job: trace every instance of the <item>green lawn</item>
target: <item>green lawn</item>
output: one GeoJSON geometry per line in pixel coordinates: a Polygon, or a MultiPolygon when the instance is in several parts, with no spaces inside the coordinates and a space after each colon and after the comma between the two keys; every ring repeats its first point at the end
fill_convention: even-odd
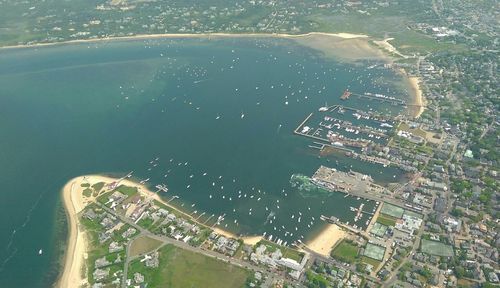
{"type": "Polygon", "coordinates": [[[82,193],[85,197],[90,197],[92,194],[92,189],[86,188],[85,188],[82,193]]]}
{"type": "Polygon", "coordinates": [[[357,246],[345,240],[344,240],[338,244],[333,250],[331,253],[331,256],[336,259],[349,263],[354,263],[358,254],[358,250],[359,250],[357,246]]]}
{"type": "Polygon", "coordinates": [[[364,256],[361,259],[361,261],[367,264],[369,264],[373,266],[374,268],[372,269],[376,270],[381,263],[381,261],[364,256]]]}
{"type": "Polygon", "coordinates": [[[103,188],[105,184],[104,182],[99,182],[94,184],[93,183],[92,187],[94,190],[94,191],[98,193],[103,188]]]}
{"type": "Polygon", "coordinates": [[[138,259],[131,262],[129,270],[128,278],[133,278],[133,274],[138,272],[144,275],[149,287],[169,287],[173,288],[180,287],[199,287],[208,288],[212,287],[217,288],[243,287],[247,278],[250,276],[250,272],[244,269],[207,256],[178,248],[172,245],[166,245],[160,249],[160,263],[158,268],[148,268],[138,259]]]}
{"type": "Polygon", "coordinates": [[[376,222],[377,222],[386,226],[389,226],[394,227],[397,219],[393,217],[387,215],[381,214],[380,214],[377,219],[376,222]]]}
{"type": "Polygon", "coordinates": [[[138,191],[136,187],[131,187],[123,185],[118,186],[115,190],[120,192],[130,197],[131,196],[132,196],[139,192],[138,191]]]}

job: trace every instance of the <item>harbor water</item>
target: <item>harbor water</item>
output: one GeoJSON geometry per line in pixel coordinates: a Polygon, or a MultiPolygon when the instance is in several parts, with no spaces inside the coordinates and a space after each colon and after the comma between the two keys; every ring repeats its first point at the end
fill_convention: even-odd
{"type": "MultiPolygon", "coordinates": [[[[353,220],[356,214],[351,208],[365,204],[363,210],[372,211],[376,203],[338,193],[303,194],[289,183],[293,174],[312,175],[321,164],[346,171],[350,169],[372,176],[377,183],[398,182],[403,173],[395,168],[361,162],[339,155],[319,158],[319,151],[308,147],[312,140],[292,133],[298,124],[310,113],[325,105],[346,104],[339,99],[345,89],[359,93],[369,92],[395,96],[405,100],[410,96],[398,84],[403,78],[377,62],[350,63],[323,57],[321,53],[286,39],[256,38],[194,39],[163,39],[86,43],[0,51],[0,185],[0,287],[50,287],[57,275],[60,246],[65,243],[64,223],[59,191],[70,178],[85,174],[104,174],[122,176],[131,171],[138,182],[147,178],[149,187],[164,183],[170,190],[162,197],[179,196],[172,203],[199,217],[202,222],[225,215],[220,227],[241,235],[270,235],[289,244],[298,239],[305,241],[316,234],[326,224],[320,220],[320,215],[334,216],[345,222],[353,220]]],[[[348,102],[349,107],[396,115],[401,107],[353,96],[348,102]]],[[[365,217],[358,225],[365,225],[365,217]]]]}

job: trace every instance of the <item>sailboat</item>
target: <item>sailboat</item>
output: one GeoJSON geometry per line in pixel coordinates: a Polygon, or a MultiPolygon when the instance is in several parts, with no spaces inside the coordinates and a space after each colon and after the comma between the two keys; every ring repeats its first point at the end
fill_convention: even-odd
{"type": "Polygon", "coordinates": [[[318,109],[320,113],[321,112],[327,112],[329,109],[327,102],[325,102],[325,106],[321,107],[318,109]]]}

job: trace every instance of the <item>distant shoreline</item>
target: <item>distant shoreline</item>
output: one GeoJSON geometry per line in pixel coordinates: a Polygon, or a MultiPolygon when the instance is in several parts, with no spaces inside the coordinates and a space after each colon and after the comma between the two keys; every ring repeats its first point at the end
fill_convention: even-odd
{"type": "MultiPolygon", "coordinates": [[[[3,50],[46,47],[75,44],[81,44],[102,43],[115,41],[138,40],[166,39],[185,38],[183,39],[194,38],[276,38],[300,40],[310,37],[312,41],[305,42],[299,40],[299,44],[305,45],[328,54],[328,50],[334,49],[338,47],[329,47],[328,43],[322,43],[318,45],[318,42],[313,39],[314,36],[324,36],[347,40],[356,39],[368,39],[371,37],[363,34],[341,33],[310,32],[301,34],[273,33],[201,33],[197,34],[193,33],[181,33],[177,34],[173,33],[159,34],[141,34],[130,36],[118,36],[102,38],[71,40],[56,42],[19,45],[5,46],[0,47],[0,52],[3,50]]],[[[423,97],[422,92],[419,86],[419,79],[415,80],[404,72],[403,74],[408,80],[413,91],[412,96],[412,104],[420,107],[416,112],[411,108],[406,108],[413,117],[417,118],[424,112],[425,100],[423,97]]],[[[373,41],[378,47],[382,54],[396,54],[402,56],[393,46],[387,43],[391,38],[380,41],[373,41]]],[[[358,45],[352,48],[360,48],[358,45]]],[[[369,51],[364,51],[368,54],[369,51]]],[[[367,49],[366,47],[360,49],[367,49]]]]}
{"type": "Polygon", "coordinates": [[[337,37],[343,39],[368,38],[370,36],[362,34],[340,33],[310,32],[309,33],[299,34],[273,33],[196,33],[183,33],[175,34],[177,33],[154,34],[141,34],[129,36],[117,36],[101,38],[68,40],[57,42],[40,43],[5,46],[0,47],[0,49],[36,48],[39,47],[55,46],[69,44],[95,43],[124,40],[142,40],[159,39],[182,38],[208,38],[212,37],[229,38],[283,38],[294,39],[312,36],[322,36],[337,37]]]}
{"type": "MultiPolygon", "coordinates": [[[[173,39],[178,38],[208,38],[212,37],[217,38],[279,38],[297,40],[309,37],[320,36],[334,37],[347,40],[352,39],[369,39],[370,36],[363,34],[344,33],[311,32],[300,34],[274,33],[179,33],[151,34],[141,34],[129,36],[117,36],[102,38],[71,40],[56,42],[4,46],[0,47],[0,53],[2,50],[47,47],[73,44],[98,43],[129,40],[173,39]]],[[[413,117],[417,118],[424,112],[425,100],[422,95],[422,92],[419,86],[419,78],[416,82],[404,73],[415,92],[412,100],[414,105],[420,105],[419,111],[415,113],[411,113],[411,108],[408,108],[413,117]]],[[[382,52],[386,52],[390,54],[396,54],[400,56],[404,56],[387,42],[394,39],[392,37],[381,41],[373,41],[382,52]]],[[[313,47],[311,48],[325,51],[328,48],[322,47],[313,47]]],[[[303,45],[310,45],[303,42],[299,42],[303,45]]]]}

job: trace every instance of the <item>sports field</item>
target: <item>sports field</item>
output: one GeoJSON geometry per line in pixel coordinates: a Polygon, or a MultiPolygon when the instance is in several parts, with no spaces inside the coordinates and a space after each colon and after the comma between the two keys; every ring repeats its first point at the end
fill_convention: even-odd
{"type": "Polygon", "coordinates": [[[405,210],[402,208],[391,204],[385,203],[383,203],[383,205],[380,211],[380,213],[391,216],[397,218],[402,218],[403,214],[405,210]]]}
{"type": "Polygon", "coordinates": [[[384,236],[386,232],[388,227],[387,226],[382,224],[378,222],[376,222],[373,226],[373,227],[370,232],[372,234],[379,237],[383,237],[384,236]]]}
{"type": "Polygon", "coordinates": [[[385,252],[385,247],[380,246],[370,243],[368,243],[365,248],[364,255],[365,256],[376,260],[381,261],[383,260],[385,252]]]}
{"type": "Polygon", "coordinates": [[[454,255],[454,252],[452,247],[441,242],[424,239],[422,239],[421,245],[421,249],[423,253],[427,253],[427,254],[446,257],[450,257],[454,255]]]}

